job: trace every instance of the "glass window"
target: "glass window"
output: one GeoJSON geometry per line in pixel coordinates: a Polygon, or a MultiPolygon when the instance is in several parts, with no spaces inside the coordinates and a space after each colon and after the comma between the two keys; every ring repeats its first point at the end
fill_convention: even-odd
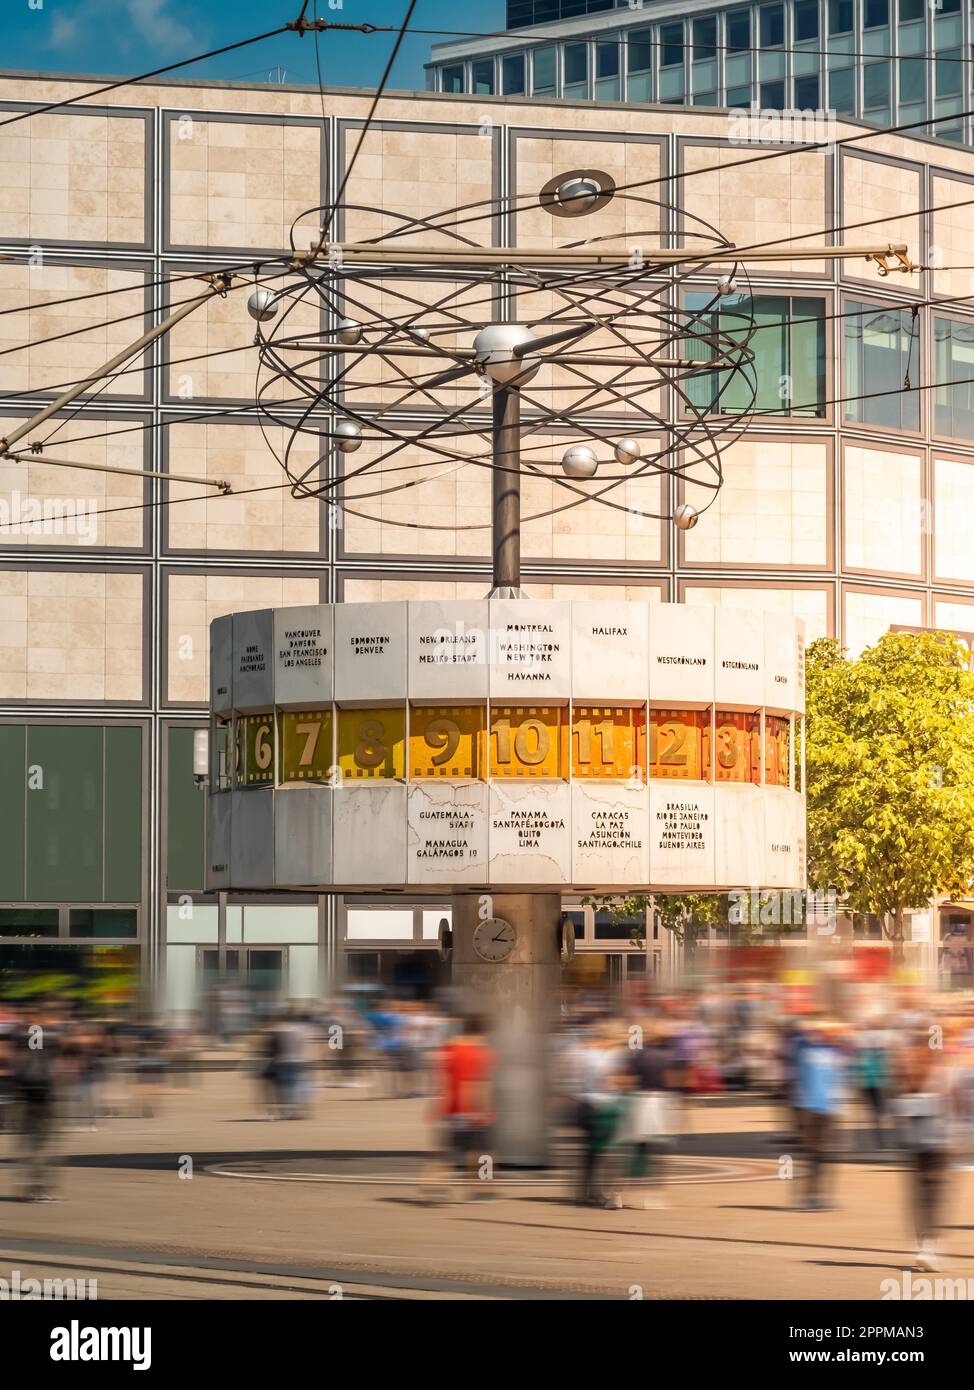
{"type": "Polygon", "coordinates": [[[853,28],[854,12],[853,0],[829,0],[828,6],[829,22],[829,35],[837,35],[851,33],[853,28]]]}
{"type": "Polygon", "coordinates": [[[525,59],[523,54],[502,58],[502,72],[503,90],[505,94],[523,94],[525,90],[525,59]]]}
{"type": "Polygon", "coordinates": [[[728,296],[709,308],[713,294],[696,293],[686,296],[687,311],[707,311],[695,337],[683,341],[689,356],[708,361],[740,341],[754,357],[733,373],[719,372],[693,378],[686,393],[694,406],[711,414],[746,409],[754,398],[754,409],[761,413],[823,418],[825,414],[825,303],[823,299],[776,295],[728,296]],[[709,345],[699,335],[708,328],[721,336],[709,345]]]}
{"type": "Polygon", "coordinates": [[[59,914],[57,907],[40,909],[32,908],[10,908],[0,909],[0,936],[12,936],[42,938],[58,937],[59,928],[59,914]]]}
{"type": "Polygon", "coordinates": [[[889,24],[889,0],[863,0],[864,6],[864,24],[865,28],[883,27],[889,24]]]}
{"type": "Polygon", "coordinates": [[[800,41],[817,38],[819,34],[819,17],[818,0],[796,0],[794,12],[795,41],[800,41]]]}
{"type": "Polygon", "coordinates": [[[780,4],[762,5],[759,12],[760,18],[760,39],[762,47],[773,47],[782,45],[784,40],[784,7],[780,4]]]}
{"type": "Polygon", "coordinates": [[[964,64],[962,60],[962,52],[958,47],[938,55],[935,61],[935,89],[937,97],[961,95],[963,88],[964,64]]]}
{"type": "Polygon", "coordinates": [[[564,45],[564,82],[565,86],[587,85],[588,44],[579,43],[564,45]]]}
{"type": "Polygon", "coordinates": [[[532,90],[534,95],[554,95],[556,86],[556,51],[554,47],[536,48],[532,54],[532,90]]]}
{"type": "Polygon", "coordinates": [[[899,63],[899,99],[901,104],[924,102],[926,93],[926,57],[900,58],[899,63]]]}
{"type": "Polygon", "coordinates": [[[750,11],[745,9],[728,13],[726,17],[726,39],[728,52],[738,52],[747,51],[751,45],[750,11]]]}
{"type": "Polygon", "coordinates": [[[773,81],[760,84],[760,102],[763,109],[782,110],[785,105],[785,86],[784,81],[773,81]]]}
{"type": "Polygon", "coordinates": [[[597,941],[630,941],[635,934],[645,938],[645,914],[641,912],[632,916],[627,916],[623,921],[613,921],[612,914],[606,911],[597,911],[594,920],[594,936],[597,941]]]}
{"type": "Polygon", "coordinates": [[[886,62],[865,64],[864,71],[863,104],[865,111],[889,107],[890,97],[890,65],[886,62]]]}
{"type": "Polygon", "coordinates": [[[693,20],[693,57],[695,61],[708,60],[716,57],[717,29],[717,20],[715,15],[693,20]]]}
{"type": "Polygon", "coordinates": [[[919,429],[919,393],[903,389],[907,375],[915,388],[920,379],[918,326],[908,309],[877,309],[859,302],[847,302],[844,313],[845,368],[844,372],[845,418],[850,421],[915,431],[919,429]]]}
{"type": "Polygon", "coordinates": [[[668,67],[682,65],[683,61],[683,23],[662,25],[660,29],[660,37],[661,51],[660,62],[662,67],[668,67]]]}
{"type": "Polygon", "coordinates": [[[819,78],[817,74],[813,74],[795,78],[794,85],[795,99],[794,103],[796,108],[801,111],[816,111],[819,106],[819,78]]]}
{"type": "Polygon", "coordinates": [[[86,909],[71,909],[69,915],[69,934],[72,938],[85,937],[105,937],[134,939],[137,935],[137,912],[133,909],[120,910],[114,909],[88,908],[86,909]]]}
{"type": "Polygon", "coordinates": [[[899,0],[899,19],[901,23],[923,19],[925,0],[899,0]]]}
{"type": "Polygon", "coordinates": [[[628,67],[629,73],[644,72],[651,70],[653,49],[651,30],[634,30],[628,34],[628,67]]]}
{"type": "Polygon", "coordinates": [[[829,74],[829,104],[838,113],[853,114],[855,107],[855,76],[853,68],[845,68],[834,71],[829,74]]]}
{"type": "Polygon", "coordinates": [[[493,94],[495,89],[494,65],[493,60],[477,60],[472,65],[472,91],[476,94],[493,94]]]}
{"type": "Polygon", "coordinates": [[[452,93],[462,93],[464,89],[464,68],[462,64],[442,69],[442,91],[452,93]]]}
{"type": "Polygon", "coordinates": [[[968,439],[974,438],[974,324],[934,317],[935,379],[938,384],[935,395],[935,429],[938,434],[968,439]]]}
{"type": "Polygon", "coordinates": [[[367,908],[363,909],[349,908],[347,914],[346,940],[411,940],[413,936],[413,913],[411,908],[402,909],[394,908],[385,909],[367,908]]]}
{"type": "Polygon", "coordinates": [[[620,67],[619,56],[620,52],[618,43],[614,41],[600,42],[596,45],[596,77],[601,80],[618,76],[620,67]]]}
{"type": "Polygon", "coordinates": [[[193,745],[195,729],[185,726],[171,726],[168,731],[167,806],[167,888],[202,891],[205,887],[205,845],[206,797],[193,779],[193,745]]]}

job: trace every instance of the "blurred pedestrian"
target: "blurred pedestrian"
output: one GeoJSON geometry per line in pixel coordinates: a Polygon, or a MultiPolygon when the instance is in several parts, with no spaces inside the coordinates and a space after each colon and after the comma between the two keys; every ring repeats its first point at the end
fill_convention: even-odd
{"type": "Polygon", "coordinates": [[[436,1113],[440,1131],[441,1160],[433,1166],[440,1168],[440,1183],[427,1190],[427,1196],[458,1196],[458,1192],[446,1185],[445,1180],[450,1171],[473,1178],[479,1177],[482,1159],[488,1153],[493,1122],[492,1091],[494,1058],[486,1037],[483,1021],[478,1016],[468,1015],[463,1020],[460,1034],[447,1041],[441,1049],[439,1064],[439,1096],[436,1113]]]}
{"type": "Polygon", "coordinates": [[[808,1025],[797,1048],[795,1102],[799,1118],[799,1140],[805,1167],[802,1206],[804,1210],[826,1210],[831,1207],[826,1198],[826,1174],[835,1142],[836,1118],[841,1105],[844,1059],[839,1048],[836,1025],[817,1019],[808,1025]]]}
{"type": "Polygon", "coordinates": [[[618,1076],[622,1066],[620,1025],[592,1026],[579,1057],[580,1081],[578,1124],[582,1138],[582,1148],[578,1190],[579,1204],[622,1206],[618,1193],[608,1193],[604,1172],[608,1155],[617,1134],[623,1106],[618,1076]]]}
{"type": "Polygon", "coordinates": [[[880,1149],[886,1146],[889,1119],[888,1104],[890,1083],[889,1044],[888,1034],[877,1021],[874,1025],[865,1028],[859,1037],[854,1057],[853,1072],[867,1114],[866,1139],[872,1133],[873,1147],[880,1149]]]}
{"type": "Polygon", "coordinates": [[[952,1113],[951,1072],[945,1063],[943,1048],[932,1045],[937,1039],[927,1027],[914,1030],[901,1058],[901,1089],[897,1109],[904,1122],[904,1139],[908,1159],[909,1201],[917,1244],[915,1267],[932,1272],[939,1267],[936,1246],[937,1233],[942,1223],[943,1195],[950,1154],[952,1113]]]}
{"type": "Polygon", "coordinates": [[[14,1036],[14,1086],[20,1134],[20,1196],[23,1201],[53,1201],[55,1137],[62,1076],[61,1059],[61,1036],[56,1015],[52,1009],[44,1008],[33,1017],[25,1016],[22,1026],[14,1036]]]}
{"type": "Polygon", "coordinates": [[[660,1188],[662,1182],[665,1147],[672,1133],[672,1094],[676,1079],[672,1063],[672,1053],[664,1024],[656,1019],[644,1027],[642,1046],[631,1051],[629,1060],[632,1088],[623,1123],[622,1139],[627,1148],[627,1159],[624,1173],[629,1205],[646,1209],[663,1206],[660,1188]]]}

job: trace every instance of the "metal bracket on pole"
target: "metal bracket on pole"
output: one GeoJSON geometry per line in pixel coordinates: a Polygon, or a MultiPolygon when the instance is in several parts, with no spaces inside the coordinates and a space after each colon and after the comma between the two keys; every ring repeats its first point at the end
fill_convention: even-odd
{"type": "MultiPolygon", "coordinates": [[[[28,461],[24,455],[14,454],[13,446],[75,400],[89,388],[110,375],[165,334],[195,310],[216,297],[225,297],[236,279],[231,273],[222,271],[194,277],[205,282],[208,289],[189,301],[81,381],[75,384],[0,440],[0,457],[20,462],[28,461]]],[[[175,480],[175,475],[121,469],[114,466],[76,463],[58,459],[44,459],[53,465],[83,468],[106,472],[127,473],[145,477],[155,476],[175,480]]],[[[233,490],[228,482],[182,476],[177,480],[216,487],[226,494],[233,490]]],[[[41,455],[43,445],[34,444],[29,447],[32,455],[41,455]]]]}

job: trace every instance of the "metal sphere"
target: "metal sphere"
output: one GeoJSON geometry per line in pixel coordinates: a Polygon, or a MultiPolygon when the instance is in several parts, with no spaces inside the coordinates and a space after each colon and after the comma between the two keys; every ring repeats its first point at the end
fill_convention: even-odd
{"type": "Polygon", "coordinates": [[[247,301],[247,310],[251,317],[259,322],[272,320],[278,314],[278,306],[273,292],[265,288],[258,288],[252,292],[247,301]]]}
{"type": "Polygon", "coordinates": [[[356,451],[362,444],[362,432],[361,427],[357,422],[349,420],[342,420],[337,424],[333,435],[338,449],[343,453],[350,453],[356,451]]]}
{"type": "Polygon", "coordinates": [[[352,319],[344,318],[338,323],[336,335],[340,343],[348,345],[356,345],[361,341],[363,334],[362,324],[352,319]]]}
{"type": "Polygon", "coordinates": [[[407,331],[412,337],[420,339],[425,342],[429,340],[430,336],[430,329],[423,327],[410,327],[407,331]]]}
{"type": "Polygon", "coordinates": [[[594,452],[588,445],[575,445],[568,448],[565,452],[562,459],[562,468],[567,477],[582,479],[590,478],[596,474],[598,462],[594,452]]]}
{"type": "Polygon", "coordinates": [[[730,275],[724,275],[718,279],[717,288],[718,294],[722,296],[727,296],[737,293],[737,286],[734,278],[730,275]]]}
{"type": "Polygon", "coordinates": [[[632,438],[625,438],[615,443],[614,454],[616,461],[623,465],[630,465],[638,461],[641,456],[640,444],[632,438]]]}
{"type": "Polygon", "coordinates": [[[590,179],[576,177],[567,179],[556,189],[556,197],[559,203],[573,212],[587,211],[594,205],[600,194],[600,190],[597,184],[590,179]]]}
{"type": "Polygon", "coordinates": [[[691,504],[685,502],[678,505],[674,511],[674,521],[677,527],[682,530],[689,530],[696,526],[699,519],[699,513],[697,508],[691,504]]]}
{"type": "Polygon", "coordinates": [[[534,342],[536,336],[528,327],[518,324],[498,324],[487,325],[477,333],[473,343],[476,363],[484,373],[496,383],[503,384],[516,380],[518,385],[526,384],[536,373],[540,366],[540,359],[531,355],[516,357],[513,348],[534,342]]]}

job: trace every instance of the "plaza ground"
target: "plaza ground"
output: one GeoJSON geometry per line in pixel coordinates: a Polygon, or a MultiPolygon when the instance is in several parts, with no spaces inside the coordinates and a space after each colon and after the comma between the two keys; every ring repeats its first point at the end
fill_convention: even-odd
{"type": "MultiPolygon", "coordinates": [[[[637,1285],[645,1299],[878,1299],[882,1282],[906,1268],[913,1248],[905,1203],[905,1177],[895,1161],[868,1154],[837,1164],[833,1172],[838,1210],[822,1213],[794,1211],[795,1183],[779,1178],[781,1113],[751,1098],[717,1098],[693,1104],[690,1130],[678,1140],[662,1210],[608,1210],[576,1206],[564,1176],[536,1183],[504,1179],[476,1185],[466,1200],[430,1206],[420,1186],[425,1153],[433,1141],[429,1100],[379,1098],[370,1088],[320,1089],[309,1120],[261,1120],[255,1083],[245,1071],[209,1070],[185,1091],[166,1093],[154,1119],[125,1115],[60,1137],[59,1201],[43,1205],[15,1202],[11,1135],[0,1137],[0,1276],[97,1278],[99,1298],[591,1298],[628,1299],[637,1285]],[[189,1156],[193,1178],[178,1177],[189,1156]]],[[[951,1172],[942,1251],[944,1275],[974,1280],[974,1172],[951,1172]]]]}

